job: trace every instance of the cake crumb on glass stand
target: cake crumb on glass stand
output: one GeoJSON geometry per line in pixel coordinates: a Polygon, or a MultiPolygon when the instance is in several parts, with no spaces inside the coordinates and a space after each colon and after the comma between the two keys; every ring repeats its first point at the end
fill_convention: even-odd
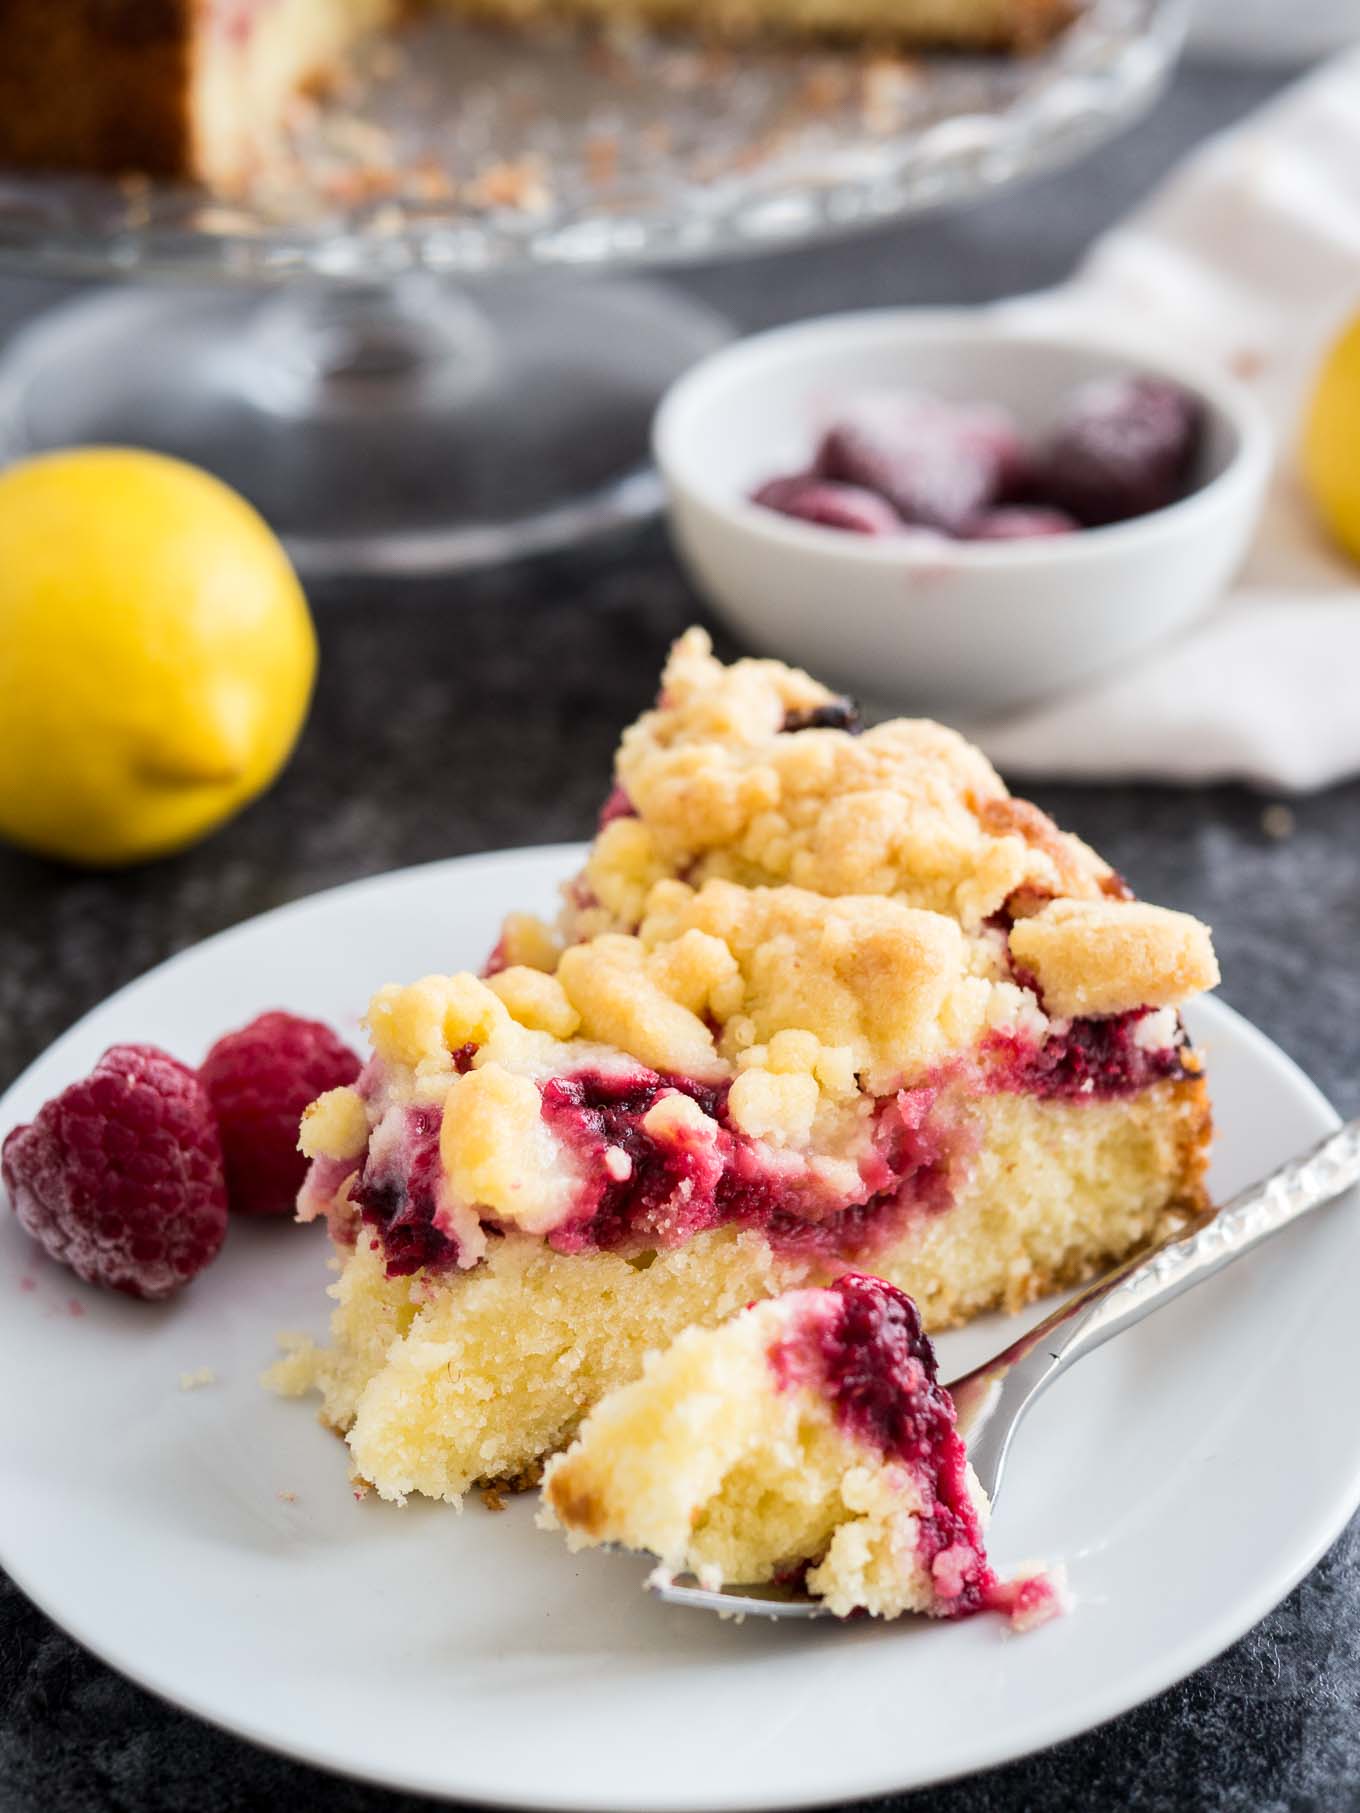
{"type": "Polygon", "coordinates": [[[0,457],[15,458],[68,443],[127,442],[181,455],[227,478],[261,508],[307,574],[443,572],[561,547],[653,512],[661,494],[646,453],[651,410],[670,381],[729,334],[721,317],[663,285],[598,273],[775,250],[964,201],[1080,155],[1151,104],[1173,64],[1185,30],[1186,0],[1096,0],[1051,49],[1033,58],[913,57],[783,48],[735,51],[635,35],[513,34],[433,19],[363,55],[335,94],[300,106],[266,179],[233,198],[155,182],[0,173],[0,265],[31,275],[137,280],[59,304],[17,334],[0,363],[0,457]]]}

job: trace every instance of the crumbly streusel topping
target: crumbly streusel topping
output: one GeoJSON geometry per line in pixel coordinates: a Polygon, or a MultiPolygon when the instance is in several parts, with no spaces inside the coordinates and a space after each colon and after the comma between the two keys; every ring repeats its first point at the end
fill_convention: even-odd
{"type": "MultiPolygon", "coordinates": [[[[539,1236],[565,1224],[582,1189],[578,1161],[544,1116],[545,1085],[580,1074],[626,1078],[643,1065],[663,1088],[640,1122],[646,1137],[699,1154],[733,1132],[841,1203],[861,1195],[875,1104],[971,1062],[980,1079],[1000,1040],[1031,1051],[1067,1037],[1072,1018],[1175,1008],[1219,978],[1207,929],[1190,917],[1135,902],[1096,855],[1005,789],[982,755],[934,723],[896,722],[857,736],[823,722],[846,714],[833,696],[807,676],[765,660],[721,666],[698,630],[675,645],[658,706],[625,735],[617,769],[623,797],[607,814],[582,880],[570,889],[565,941],[521,915],[507,922],[491,976],[432,977],[376,994],[368,1019],[375,1057],[358,1091],[332,1091],[303,1118],[302,1142],[326,1187],[304,1192],[304,1214],[323,1209],[363,1153],[366,1177],[403,1169],[414,1111],[438,1110],[439,1225],[471,1264],[485,1251],[484,1218],[539,1236]],[[721,1096],[721,1109],[667,1083],[675,1078],[721,1096]]],[[[1159,1023],[1151,1012],[1145,1034],[1180,1042],[1174,1011],[1159,1023]]],[[[628,1153],[611,1148],[599,1162],[625,1182],[628,1153]]]]}
{"type": "Polygon", "coordinates": [[[1012,797],[983,755],[954,732],[927,720],[896,720],[857,734],[818,721],[845,715],[845,703],[806,674],[769,659],[719,663],[704,632],[693,628],[675,644],[665,670],[659,703],[624,734],[616,767],[617,797],[574,884],[558,932],[522,914],[506,921],[500,960],[553,971],[565,945],[657,925],[698,891],[705,905],[686,909],[690,924],[746,953],[747,985],[759,1002],[778,984],[781,1010],[792,1014],[814,971],[823,1000],[831,998],[837,940],[864,940],[864,963],[878,965],[877,989],[895,991],[895,1033],[878,1037],[883,1064],[929,1048],[927,995],[951,996],[953,969],[1001,979],[1012,960],[1039,980],[1047,1012],[1064,1017],[1180,1004],[1219,980],[1209,932],[1193,918],[1133,902],[1120,878],[1097,854],[1027,801],[1012,797]],[[798,983],[784,977],[790,952],[797,955],[798,983]],[[1014,921],[1008,952],[997,919],[1014,921]],[[740,907],[741,891],[759,891],[760,901],[740,907]]]}
{"type": "Polygon", "coordinates": [[[1054,899],[1033,916],[1016,921],[1008,937],[1012,958],[1039,980],[1046,1010],[1054,1016],[1079,1017],[1120,1013],[1133,1005],[1172,1008],[1217,984],[1219,972],[1208,928],[1191,916],[1136,901],[1054,899]]]}
{"type": "Polygon", "coordinates": [[[592,909],[577,912],[571,935],[636,926],[653,883],[677,876],[697,885],[713,877],[752,887],[788,884],[826,896],[879,895],[953,918],[971,931],[1018,895],[1095,899],[1123,890],[1107,864],[1027,802],[1013,800],[986,757],[951,730],[927,720],[894,720],[858,734],[838,728],[785,728],[838,703],[834,694],[804,673],[765,659],[720,664],[704,632],[694,628],[677,642],[665,667],[659,704],[623,734],[615,776],[636,817],[613,817],[597,838],[584,874],[592,909]]]}

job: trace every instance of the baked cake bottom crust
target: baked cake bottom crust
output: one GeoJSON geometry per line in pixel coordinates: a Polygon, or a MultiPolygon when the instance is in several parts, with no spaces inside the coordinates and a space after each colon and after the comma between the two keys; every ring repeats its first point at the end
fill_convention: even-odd
{"type": "MultiPolygon", "coordinates": [[[[473,1485],[520,1480],[570,1440],[581,1420],[606,1392],[640,1374],[645,1356],[692,1326],[712,1327],[750,1303],[802,1286],[829,1282],[853,1264],[773,1247],[759,1234],[725,1225],[671,1249],[627,1257],[608,1251],[561,1254],[532,1237],[508,1233],[471,1272],[424,1270],[389,1279],[382,1250],[367,1230],[341,1252],[329,1349],[298,1339],[269,1375],[271,1385],[289,1395],[320,1390],[323,1418],[349,1441],[356,1477],[398,1502],[414,1492],[456,1502],[473,1485]]],[[[994,1309],[1014,1311],[1041,1294],[1078,1282],[1160,1234],[1174,1219],[1202,1212],[1210,1119],[1205,1082],[1193,1074],[1111,1100],[1053,1101],[1030,1094],[965,1095],[956,1105],[963,1162],[948,1207],[915,1209],[904,1226],[873,1253],[854,1256],[853,1268],[885,1278],[917,1301],[926,1327],[937,1332],[994,1309]]]]}

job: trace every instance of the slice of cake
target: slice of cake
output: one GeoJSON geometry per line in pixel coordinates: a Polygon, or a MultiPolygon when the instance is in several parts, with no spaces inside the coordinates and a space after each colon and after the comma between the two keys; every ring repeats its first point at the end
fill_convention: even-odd
{"type": "Polygon", "coordinates": [[[1208,931],[1193,919],[1136,902],[1103,862],[1006,789],[979,753],[939,725],[898,721],[856,734],[849,707],[805,676],[764,660],[722,667],[694,632],[674,650],[657,708],[624,736],[613,794],[583,876],[571,885],[562,927],[512,920],[482,980],[467,973],[381,989],[368,1014],[373,1056],[355,1087],[325,1095],[305,1116],[301,1143],[313,1162],[299,1213],[328,1216],[340,1266],[330,1350],[300,1349],[277,1374],[283,1389],[320,1388],[327,1420],[347,1434],[357,1474],[392,1499],[414,1491],[455,1499],[475,1482],[522,1478],[567,1441],[591,1405],[688,1326],[714,1326],[747,1303],[862,1269],[907,1290],[936,1330],[1080,1279],[1200,1208],[1210,1117],[1201,1069],[1176,1009],[1218,978],[1208,931]]]}
{"type": "MultiPolygon", "coordinates": [[[[0,164],[188,177],[235,190],[270,156],[298,93],[335,72],[357,39],[415,9],[408,0],[235,0],[3,0],[0,4],[0,164]]],[[[733,41],[763,36],[829,39],[852,43],[1026,50],[1042,44],[1072,17],[1072,0],[426,0],[460,16],[531,28],[557,19],[606,25],[635,23],[733,41]]]]}
{"type": "Polygon", "coordinates": [[[652,1553],[666,1576],[691,1573],[710,1588],[798,1580],[840,1617],[859,1610],[890,1618],[909,1611],[956,1618],[987,1609],[1006,1611],[1019,1626],[1035,1625],[1061,1608],[1058,1589],[1042,1572],[1002,1584],[987,1561],[983,1538],[989,1507],[967,1461],[949,1394],[937,1382],[934,1354],[912,1301],[888,1283],[847,1273],[829,1288],[802,1290],[753,1306],[716,1330],[689,1329],[666,1352],[649,1355],[640,1378],[613,1391],[591,1412],[574,1444],[549,1464],[544,1481],[545,1527],[562,1527],[573,1550],[607,1543],[652,1553]]]}

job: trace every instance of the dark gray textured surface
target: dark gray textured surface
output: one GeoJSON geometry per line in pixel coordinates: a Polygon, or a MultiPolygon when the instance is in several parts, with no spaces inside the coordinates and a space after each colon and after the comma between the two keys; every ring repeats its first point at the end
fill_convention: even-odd
{"type": "MultiPolygon", "coordinates": [[[[666,640],[699,612],[655,533],[592,554],[453,584],[319,596],[323,679],[299,754],[276,790],[213,840],[179,859],[121,877],[84,877],[0,851],[0,1087],[81,1011],[165,955],[276,903],[359,875],[450,854],[585,834],[618,730],[647,699],[666,640]]],[[[1291,1598],[1227,1656],[1115,1724],[1037,1758],[899,1804],[964,1813],[1036,1807],[1271,1810],[1360,1807],[1360,1544],[1355,1526],[1291,1598]]],[[[1216,925],[1228,999],[1279,1041],[1347,1114],[1360,1109],[1360,782],[1295,805],[1292,836],[1267,836],[1260,799],[1236,789],[1038,788],[1040,802],[1093,841],[1148,895],[1201,912],[1216,925]]],[[[0,1580],[0,1806],[16,1813],[203,1813],[287,1805],[327,1813],[393,1813],[423,1804],[338,1781],[257,1751],[155,1701],[89,1658],[0,1580]]],[[[1241,113],[1269,89],[1266,77],[1203,71],[1185,77],[1151,120],[1083,167],[956,218],[750,267],[694,274],[687,282],[747,326],[854,303],[985,297],[1058,279],[1088,241],[1204,131],[1241,113]]],[[[0,306],[10,318],[34,305],[38,295],[9,285],[0,306]]]]}

